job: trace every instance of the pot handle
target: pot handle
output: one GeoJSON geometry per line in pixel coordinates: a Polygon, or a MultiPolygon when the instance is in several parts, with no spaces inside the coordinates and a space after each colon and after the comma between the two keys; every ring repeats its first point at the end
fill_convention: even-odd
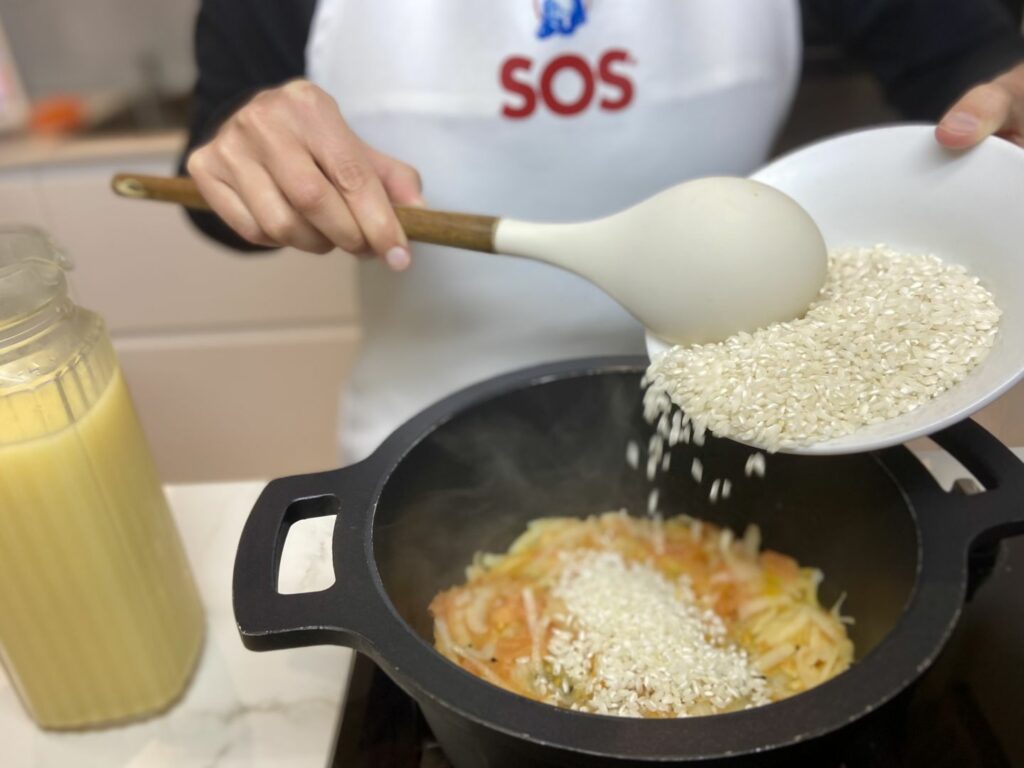
{"type": "MultiPolygon", "coordinates": [[[[235,560],[233,580],[233,603],[236,622],[244,646],[257,651],[334,643],[366,651],[371,644],[364,628],[380,604],[371,575],[364,546],[369,518],[368,509],[376,475],[363,462],[340,470],[281,478],[271,481],[259,496],[243,528],[235,560]],[[290,526],[299,520],[336,515],[334,541],[345,550],[334,564],[335,582],[325,590],[285,595],[276,590],[281,553],[290,526]]],[[[336,558],[340,549],[334,548],[336,558]]]]}
{"type": "Polygon", "coordinates": [[[973,544],[987,544],[1006,537],[1024,533],[1024,463],[1007,446],[969,418],[930,437],[955,458],[975,476],[984,488],[984,492],[964,497],[958,502],[966,505],[969,514],[966,523],[973,544]]]}

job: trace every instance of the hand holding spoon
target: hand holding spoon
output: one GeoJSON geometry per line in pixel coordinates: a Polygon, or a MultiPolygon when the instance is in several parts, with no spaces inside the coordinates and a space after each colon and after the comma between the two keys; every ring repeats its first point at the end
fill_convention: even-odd
{"type": "MultiPolygon", "coordinates": [[[[571,271],[597,285],[627,309],[656,336],[673,343],[689,344],[719,341],[731,335],[800,316],[817,295],[826,278],[827,263],[825,243],[813,220],[794,200],[768,185],[742,178],[708,177],[677,185],[620,212],[601,219],[575,223],[537,223],[479,215],[397,207],[398,218],[410,240],[535,259],[571,271]]],[[[191,179],[119,174],[112,179],[115,192],[126,197],[162,200],[200,209],[209,209],[191,179]]]]}

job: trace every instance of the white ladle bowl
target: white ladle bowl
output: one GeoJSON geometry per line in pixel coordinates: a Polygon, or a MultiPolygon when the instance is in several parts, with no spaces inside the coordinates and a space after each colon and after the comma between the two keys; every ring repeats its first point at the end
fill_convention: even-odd
{"type": "MultiPolygon", "coordinates": [[[[808,455],[845,454],[884,448],[935,432],[968,417],[1003,394],[1024,376],[1024,150],[995,137],[964,153],[945,150],[936,143],[931,126],[905,125],[850,133],[817,143],[778,159],[751,176],[786,193],[812,215],[829,247],[862,246],[884,243],[905,252],[931,252],[948,262],[962,264],[982,280],[1003,312],[999,332],[990,354],[961,383],[910,413],[835,439],[785,451],[808,455]]],[[[652,359],[670,346],[649,334],[646,345],[652,359]]]]}
{"type": "Polygon", "coordinates": [[[494,251],[545,261],[582,276],[612,296],[652,332],[675,343],[706,343],[802,315],[818,294],[827,276],[827,248],[812,218],[790,198],[769,186],[743,178],[707,177],[679,184],[614,215],[587,222],[544,224],[502,218],[495,227],[494,251]]]}

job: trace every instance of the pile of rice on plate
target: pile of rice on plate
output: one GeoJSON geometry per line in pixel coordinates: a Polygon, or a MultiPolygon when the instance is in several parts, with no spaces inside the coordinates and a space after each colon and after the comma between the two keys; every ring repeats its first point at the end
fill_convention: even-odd
{"type": "Polygon", "coordinates": [[[907,413],[956,385],[986,357],[996,338],[1001,313],[988,290],[962,266],[945,262],[933,255],[900,253],[884,246],[831,250],[827,280],[820,296],[802,318],[731,337],[720,343],[673,347],[652,361],[646,375],[645,414],[666,440],[673,428],[667,417],[676,406],[683,411],[682,436],[702,436],[706,430],[771,452],[830,440],[907,413]]]}

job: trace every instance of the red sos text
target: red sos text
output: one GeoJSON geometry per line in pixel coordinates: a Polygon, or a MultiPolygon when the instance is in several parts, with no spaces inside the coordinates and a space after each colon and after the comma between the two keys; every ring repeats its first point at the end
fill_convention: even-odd
{"type": "Polygon", "coordinates": [[[536,66],[530,57],[510,55],[502,64],[500,70],[500,82],[508,97],[502,105],[502,115],[512,119],[522,119],[531,116],[541,104],[556,115],[570,116],[582,113],[594,104],[596,109],[607,111],[623,110],[633,101],[635,89],[628,72],[635,61],[627,50],[611,49],[604,53],[592,65],[585,57],[575,54],[563,54],[552,59],[542,66],[536,66]],[[571,98],[559,95],[554,88],[555,78],[571,78],[578,79],[579,87],[571,98]]]}

